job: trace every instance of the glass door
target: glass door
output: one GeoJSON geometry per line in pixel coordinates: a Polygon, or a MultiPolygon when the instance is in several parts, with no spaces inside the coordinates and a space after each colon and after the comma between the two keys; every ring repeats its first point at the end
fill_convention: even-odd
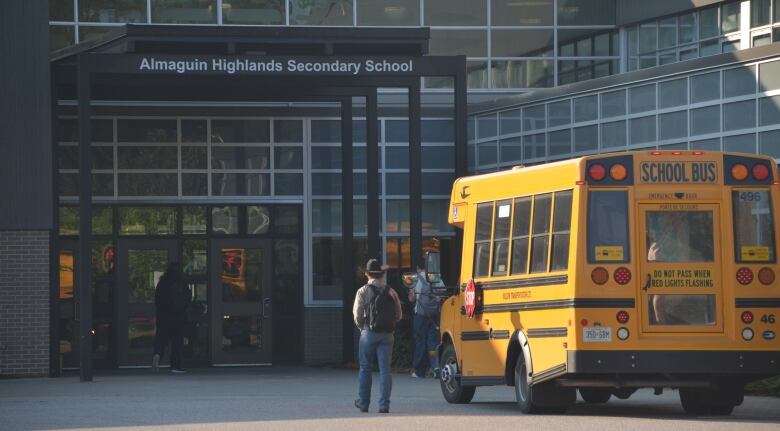
{"type": "Polygon", "coordinates": [[[77,260],[78,246],[75,242],[64,241],[60,244],[59,259],[59,287],[58,291],[59,325],[59,369],[79,369],[79,325],[77,313],[77,294],[76,279],[78,272],[77,260]]]}
{"type": "Polygon", "coordinates": [[[118,366],[125,367],[151,366],[151,362],[156,325],[154,300],[156,284],[167,268],[168,264],[178,259],[178,245],[176,240],[166,240],[162,239],[146,240],[127,239],[119,241],[118,256],[117,325],[118,355],[118,366]]]}
{"type": "Polygon", "coordinates": [[[212,241],[210,261],[211,271],[211,297],[214,310],[211,314],[212,318],[212,360],[214,365],[270,365],[272,348],[271,329],[271,251],[270,240],[260,239],[221,239],[212,241]]]}
{"type": "Polygon", "coordinates": [[[648,333],[723,332],[722,313],[721,246],[718,205],[693,203],[687,204],[669,203],[665,204],[639,204],[640,250],[640,274],[639,293],[643,332],[648,333]]]}

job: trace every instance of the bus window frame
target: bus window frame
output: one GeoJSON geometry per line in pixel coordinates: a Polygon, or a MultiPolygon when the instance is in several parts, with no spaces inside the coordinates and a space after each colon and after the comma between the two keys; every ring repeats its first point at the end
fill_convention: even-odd
{"type": "Polygon", "coordinates": [[[731,199],[732,215],[731,219],[732,223],[732,227],[734,262],[742,264],[777,264],[777,246],[775,226],[774,222],[775,218],[772,196],[772,192],[770,188],[758,188],[754,189],[732,188],[730,195],[731,199]],[[769,201],[768,208],[770,212],[769,219],[770,237],[772,241],[772,259],[765,261],[749,261],[741,259],[739,251],[737,228],[737,202],[735,196],[742,192],[766,192],[769,201]]]}
{"type": "Polygon", "coordinates": [[[631,263],[631,249],[632,245],[630,233],[631,228],[630,197],[628,189],[603,189],[591,190],[587,190],[587,207],[585,212],[586,234],[586,239],[585,241],[587,248],[586,252],[588,264],[604,265],[617,264],[627,264],[631,263]],[[618,260],[600,261],[595,259],[595,244],[591,243],[592,232],[591,213],[593,193],[622,193],[624,197],[625,211],[625,244],[623,252],[624,254],[624,259],[619,261],[618,260]]]}

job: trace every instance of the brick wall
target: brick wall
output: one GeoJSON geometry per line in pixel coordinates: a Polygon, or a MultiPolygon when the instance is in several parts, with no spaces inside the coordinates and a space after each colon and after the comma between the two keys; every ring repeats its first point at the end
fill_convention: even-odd
{"type": "Polygon", "coordinates": [[[0,231],[0,376],[48,376],[49,366],[49,265],[50,261],[49,248],[49,231],[0,231]]]}
{"type": "Polygon", "coordinates": [[[342,308],[305,308],[304,315],[304,365],[338,364],[342,363],[342,308]]]}

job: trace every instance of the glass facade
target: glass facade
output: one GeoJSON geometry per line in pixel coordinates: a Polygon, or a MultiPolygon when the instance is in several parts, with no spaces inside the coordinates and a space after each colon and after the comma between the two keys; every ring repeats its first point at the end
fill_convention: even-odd
{"type": "Polygon", "coordinates": [[[780,159],[780,149],[774,139],[780,132],[780,98],[776,95],[780,85],[780,60],[770,60],[661,77],[616,88],[602,89],[510,107],[492,113],[480,114],[470,119],[477,135],[469,144],[469,157],[475,160],[474,170],[481,172],[503,169],[516,165],[529,165],[601,152],[641,149],[692,149],[733,151],[765,154],[780,159]]]}

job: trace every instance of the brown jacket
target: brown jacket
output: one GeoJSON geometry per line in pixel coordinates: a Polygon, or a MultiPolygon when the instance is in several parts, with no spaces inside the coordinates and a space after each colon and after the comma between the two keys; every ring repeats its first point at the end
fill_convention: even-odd
{"type": "MultiPolygon", "coordinates": [[[[366,323],[367,298],[368,289],[370,289],[368,283],[359,289],[356,295],[353,307],[353,314],[354,322],[359,329],[363,330],[366,323]]],[[[390,296],[394,299],[395,305],[395,321],[396,323],[400,321],[402,317],[402,310],[399,298],[394,289],[388,286],[390,296]]]]}

